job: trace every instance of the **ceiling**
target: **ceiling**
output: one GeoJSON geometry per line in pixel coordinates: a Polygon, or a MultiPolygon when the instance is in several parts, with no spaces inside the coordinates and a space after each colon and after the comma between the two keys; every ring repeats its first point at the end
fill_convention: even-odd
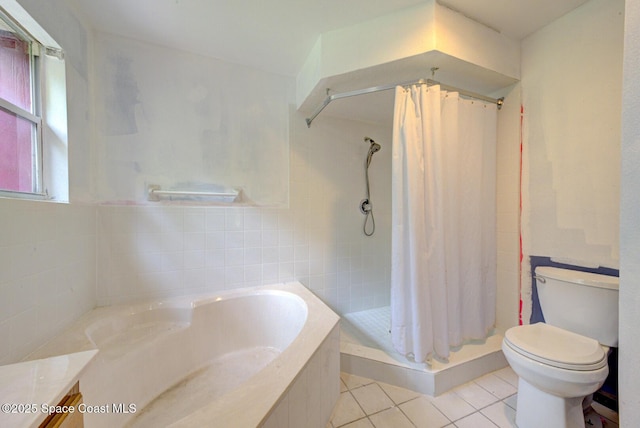
{"type": "MultiPolygon", "coordinates": [[[[97,30],[217,58],[280,74],[296,76],[320,33],[349,26],[423,3],[429,0],[179,0],[70,0],[86,16],[97,30]]],[[[523,38],[587,1],[577,0],[437,0],[442,4],[515,39],[523,38]]]]}

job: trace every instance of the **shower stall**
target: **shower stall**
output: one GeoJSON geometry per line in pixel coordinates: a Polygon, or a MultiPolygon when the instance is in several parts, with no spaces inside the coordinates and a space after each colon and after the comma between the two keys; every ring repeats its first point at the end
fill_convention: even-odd
{"type": "MultiPolygon", "coordinates": [[[[362,223],[363,255],[368,251],[377,252],[377,259],[370,258],[371,264],[363,263],[363,268],[375,270],[375,274],[363,272],[363,287],[374,287],[378,297],[373,304],[338,308],[342,315],[341,348],[343,370],[434,395],[438,394],[490,371],[504,367],[505,363],[500,350],[501,336],[491,335],[491,328],[483,329],[481,337],[464,335],[464,340],[453,340],[446,348],[452,352],[442,357],[417,358],[410,352],[398,350],[391,332],[394,323],[392,305],[397,304],[392,297],[394,270],[397,270],[398,239],[394,237],[398,232],[392,214],[398,217],[397,187],[379,188],[378,180],[397,181],[398,172],[389,168],[392,162],[396,162],[397,137],[387,139],[376,137],[380,144],[366,136],[367,150],[358,149],[364,159],[364,176],[365,198],[360,201],[359,210],[365,217],[362,223]],[[379,170],[384,167],[387,175],[381,179],[379,170]],[[374,218],[373,213],[374,202],[378,216],[374,218]]],[[[484,148],[480,147],[473,150],[462,150],[466,162],[484,148]]],[[[469,201],[463,194],[459,197],[462,204],[469,201]]],[[[426,159],[440,154],[432,153],[425,157],[428,166],[432,168],[426,159]]],[[[495,246],[495,230],[489,229],[487,233],[493,235],[495,246]]],[[[422,302],[420,297],[408,299],[415,302],[422,302]]],[[[484,323],[494,326],[494,318],[484,323]]],[[[470,164],[463,164],[461,168],[470,169],[470,164]]],[[[495,159],[489,166],[495,171],[495,159]]],[[[490,306],[488,311],[495,314],[495,308],[490,306]]],[[[503,100],[492,100],[497,104],[501,104],[503,100]]],[[[491,186],[495,190],[495,175],[491,186]]],[[[495,211],[491,214],[495,225],[495,211]]],[[[495,258],[486,262],[495,264],[495,258]]],[[[420,236],[419,231],[412,236],[420,236]]],[[[490,295],[495,298],[495,291],[490,295]]]]}

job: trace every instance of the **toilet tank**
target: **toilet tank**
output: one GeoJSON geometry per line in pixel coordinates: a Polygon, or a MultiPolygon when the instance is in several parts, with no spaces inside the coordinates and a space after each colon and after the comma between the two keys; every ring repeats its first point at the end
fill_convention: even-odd
{"type": "Polygon", "coordinates": [[[540,304],[546,323],[592,338],[605,346],[618,347],[618,301],[619,277],[577,271],[573,270],[545,266],[535,268],[535,277],[540,304]]]}

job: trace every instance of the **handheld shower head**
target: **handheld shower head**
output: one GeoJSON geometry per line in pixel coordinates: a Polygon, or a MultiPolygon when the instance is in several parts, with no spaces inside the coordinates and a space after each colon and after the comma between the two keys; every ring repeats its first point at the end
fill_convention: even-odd
{"type": "Polygon", "coordinates": [[[367,156],[366,163],[367,169],[369,165],[370,165],[373,154],[380,150],[381,146],[372,139],[368,137],[364,137],[364,141],[370,143],[370,147],[367,156]]]}
{"type": "Polygon", "coordinates": [[[369,167],[374,153],[378,152],[382,147],[369,137],[364,137],[364,141],[369,143],[370,145],[367,155],[365,165],[366,189],[366,198],[361,203],[360,209],[363,214],[366,215],[365,221],[363,227],[363,231],[366,236],[372,236],[375,230],[375,220],[373,214],[373,208],[371,204],[370,197],[369,167]],[[366,228],[370,218],[371,220],[372,227],[370,231],[366,228]]]}
{"type": "Polygon", "coordinates": [[[368,137],[366,137],[365,136],[364,141],[370,143],[370,152],[373,153],[374,153],[380,150],[381,146],[372,139],[368,137]]]}

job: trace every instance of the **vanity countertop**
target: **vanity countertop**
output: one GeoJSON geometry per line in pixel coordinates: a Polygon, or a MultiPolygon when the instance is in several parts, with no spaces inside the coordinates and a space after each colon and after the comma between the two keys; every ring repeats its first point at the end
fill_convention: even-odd
{"type": "Polygon", "coordinates": [[[91,350],[70,354],[0,366],[0,427],[36,427],[48,416],[49,407],[57,405],[78,380],[82,372],[99,351],[91,350]]]}

